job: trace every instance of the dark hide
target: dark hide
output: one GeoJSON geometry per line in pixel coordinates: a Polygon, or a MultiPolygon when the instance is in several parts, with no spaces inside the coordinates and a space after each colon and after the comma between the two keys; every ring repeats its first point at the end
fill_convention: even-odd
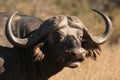
{"type": "MultiPolygon", "coordinates": [[[[1,73],[0,74],[0,80],[29,80],[37,80],[37,76],[37,74],[36,76],[38,70],[37,69],[37,62],[34,62],[33,53],[32,55],[33,49],[35,47],[30,46],[32,47],[22,48],[14,47],[13,45],[9,43],[5,36],[5,24],[7,20],[10,15],[11,14],[4,13],[0,13],[0,59],[1,57],[4,61],[4,65],[3,66],[5,70],[5,72],[1,73]]],[[[14,19],[12,24],[13,32],[16,36],[21,38],[29,36],[37,29],[42,22],[42,21],[34,17],[27,16],[23,15],[19,15],[19,13],[14,19]]],[[[38,80],[39,79],[41,78],[38,78],[38,80]]],[[[38,76],[40,77],[42,76],[38,76]]]]}
{"type": "Polygon", "coordinates": [[[74,63],[79,62],[77,61],[81,62],[84,60],[84,56],[92,56],[94,60],[95,58],[96,60],[96,53],[100,54],[100,49],[99,45],[92,40],[90,36],[85,29],[84,25],[76,17],[62,16],[54,17],[47,20],[42,24],[41,20],[37,19],[38,18],[28,16],[20,15],[15,16],[12,21],[12,27],[14,35],[20,38],[28,37],[36,31],[38,30],[39,26],[42,27],[46,27],[44,30],[45,32],[46,28],[55,27],[52,31],[46,34],[48,36],[44,36],[37,44],[27,47],[17,47],[10,44],[5,35],[5,25],[6,21],[8,18],[9,14],[1,14],[0,17],[0,28],[1,32],[0,37],[0,59],[1,57],[4,61],[4,65],[1,65],[3,66],[5,71],[3,73],[1,72],[0,76],[0,80],[46,80],[50,77],[62,70],[65,67],[75,68],[75,67],[80,65],[74,63]],[[40,47],[42,51],[44,54],[44,58],[40,61],[34,61],[34,57],[33,50],[36,46],[40,44],[41,42],[45,43],[43,47],[40,47]],[[88,54],[84,55],[85,51],[88,54]]]}
{"type": "MultiPolygon", "coordinates": [[[[51,49],[51,46],[48,46],[49,42],[48,44],[46,40],[45,42],[44,40],[45,44],[42,49],[43,53],[45,54],[45,58],[41,61],[34,61],[34,57],[33,50],[35,46],[39,45],[39,43],[35,45],[33,45],[29,47],[25,47],[25,48],[13,46],[14,45],[10,44],[5,35],[5,24],[7,20],[10,15],[11,14],[1,13],[0,16],[0,59],[1,57],[4,61],[4,64],[1,66],[0,67],[4,67],[4,69],[5,71],[0,73],[0,80],[46,80],[53,75],[62,70],[65,66],[62,61],[60,61],[58,57],[60,57],[57,55],[61,53],[59,51],[58,54],[55,54],[54,50],[51,49]],[[48,54],[49,53],[51,54],[48,54]]],[[[12,27],[14,35],[21,38],[27,37],[31,35],[39,26],[42,22],[42,21],[34,17],[33,17],[22,15],[17,14],[17,16],[15,16],[12,23],[12,27]]],[[[60,50],[55,50],[58,51],[60,50]]]]}

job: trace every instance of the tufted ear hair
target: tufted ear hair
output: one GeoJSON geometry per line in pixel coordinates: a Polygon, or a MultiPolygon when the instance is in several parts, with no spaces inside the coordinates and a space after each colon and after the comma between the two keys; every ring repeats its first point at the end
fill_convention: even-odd
{"type": "Polygon", "coordinates": [[[0,57],[0,74],[1,74],[5,71],[4,64],[4,59],[0,57]]]}
{"type": "Polygon", "coordinates": [[[42,47],[44,46],[44,43],[39,43],[41,44],[36,45],[33,50],[33,53],[34,61],[42,61],[43,60],[45,55],[44,54],[42,51],[42,47]]]}
{"type": "Polygon", "coordinates": [[[93,41],[89,33],[84,29],[83,30],[83,37],[82,46],[85,50],[86,48],[87,54],[86,56],[89,57],[89,55],[92,59],[96,60],[97,56],[97,54],[100,55],[100,53],[101,49],[99,45],[93,41]]]}

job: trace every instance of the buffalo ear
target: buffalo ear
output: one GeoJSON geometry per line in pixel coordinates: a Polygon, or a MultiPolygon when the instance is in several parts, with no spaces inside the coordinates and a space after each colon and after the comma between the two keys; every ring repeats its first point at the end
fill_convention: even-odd
{"type": "Polygon", "coordinates": [[[87,33],[89,32],[84,29],[83,30],[83,39],[86,41],[92,41],[92,39],[89,33],[87,33]]]}
{"type": "Polygon", "coordinates": [[[1,74],[5,71],[4,64],[4,59],[0,57],[0,74],[1,74]]]}
{"type": "Polygon", "coordinates": [[[88,58],[89,56],[93,59],[96,60],[97,54],[99,55],[101,50],[99,45],[93,41],[89,33],[85,30],[83,30],[83,36],[82,47],[87,50],[88,53],[87,54],[88,58]]]}
{"type": "Polygon", "coordinates": [[[33,50],[34,61],[42,61],[43,60],[45,55],[44,54],[41,49],[42,49],[42,48],[44,44],[45,43],[41,43],[37,45],[36,45],[33,50]]]}

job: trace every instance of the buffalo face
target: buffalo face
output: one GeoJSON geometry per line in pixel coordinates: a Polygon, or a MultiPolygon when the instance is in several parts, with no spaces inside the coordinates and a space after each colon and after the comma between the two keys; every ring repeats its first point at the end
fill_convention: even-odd
{"type": "Polygon", "coordinates": [[[100,45],[106,41],[110,36],[112,31],[112,25],[110,19],[103,13],[99,11],[92,9],[96,12],[101,15],[104,20],[106,24],[105,30],[103,34],[97,37],[98,36],[93,36],[89,33],[87,29],[84,25],[78,18],[71,16],[66,16],[62,15],[54,17],[51,18],[43,22],[38,29],[34,32],[28,37],[24,38],[18,38],[12,33],[11,26],[12,18],[13,18],[15,14],[12,15],[8,20],[6,24],[6,30],[5,28],[7,39],[8,37],[9,42],[10,42],[14,45],[20,47],[28,47],[32,45],[34,45],[38,43],[44,42],[43,53],[44,51],[45,55],[44,58],[47,59],[58,62],[60,62],[66,66],[73,68],[79,66],[79,62],[83,61],[86,55],[87,56],[92,56],[95,60],[96,56],[96,53],[100,54],[100,49],[99,45],[100,45]]]}
{"type": "Polygon", "coordinates": [[[55,28],[53,30],[49,32],[50,34],[48,35],[46,40],[48,40],[44,43],[47,43],[48,47],[47,48],[49,52],[54,53],[56,53],[53,55],[57,55],[54,59],[62,62],[68,67],[73,68],[78,67],[80,62],[84,60],[86,56],[87,57],[90,56],[94,59],[96,59],[96,54],[98,54],[100,53],[100,49],[99,45],[106,41],[106,39],[105,35],[110,35],[111,31],[110,27],[111,28],[112,28],[107,20],[105,21],[110,25],[106,25],[106,29],[106,30],[103,34],[103,35],[99,37],[95,37],[91,36],[92,35],[88,33],[87,29],[83,24],[77,17],[70,16],[66,16],[60,15],[62,16],[57,16],[52,18],[45,22],[45,23],[49,23],[50,25],[51,26],[55,28]],[[108,29],[109,27],[109,30],[107,30],[108,29]]]}
{"type": "MultiPolygon", "coordinates": [[[[82,47],[83,35],[83,29],[84,25],[82,24],[78,25],[80,24],[77,25],[77,21],[74,20],[72,21],[75,25],[76,23],[76,26],[72,25],[71,25],[70,21],[71,23],[70,19],[74,19],[73,18],[77,19],[76,17],[64,16],[58,16],[53,18],[58,18],[62,21],[58,23],[61,23],[56,25],[54,23],[53,26],[61,27],[56,29],[55,29],[51,32],[47,38],[46,44],[47,42],[48,44],[47,43],[48,47],[48,50],[49,48],[51,53],[57,53],[54,55],[58,55],[56,56],[56,60],[61,60],[61,63],[63,60],[63,64],[64,64],[69,67],[74,68],[72,67],[77,67],[79,66],[79,62],[83,61],[86,53],[86,50],[82,47]]],[[[55,19],[53,22],[56,21],[55,19]]]]}

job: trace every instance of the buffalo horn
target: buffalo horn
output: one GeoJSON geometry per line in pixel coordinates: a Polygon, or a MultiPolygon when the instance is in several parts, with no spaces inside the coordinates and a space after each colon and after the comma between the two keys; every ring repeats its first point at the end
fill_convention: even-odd
{"type": "Polygon", "coordinates": [[[93,9],[91,9],[101,15],[104,20],[106,25],[105,30],[102,35],[98,36],[94,36],[90,35],[92,39],[95,43],[100,44],[104,43],[108,38],[108,36],[109,38],[111,34],[113,29],[112,30],[112,25],[111,21],[106,14],[103,13],[97,10],[93,9]]]}

